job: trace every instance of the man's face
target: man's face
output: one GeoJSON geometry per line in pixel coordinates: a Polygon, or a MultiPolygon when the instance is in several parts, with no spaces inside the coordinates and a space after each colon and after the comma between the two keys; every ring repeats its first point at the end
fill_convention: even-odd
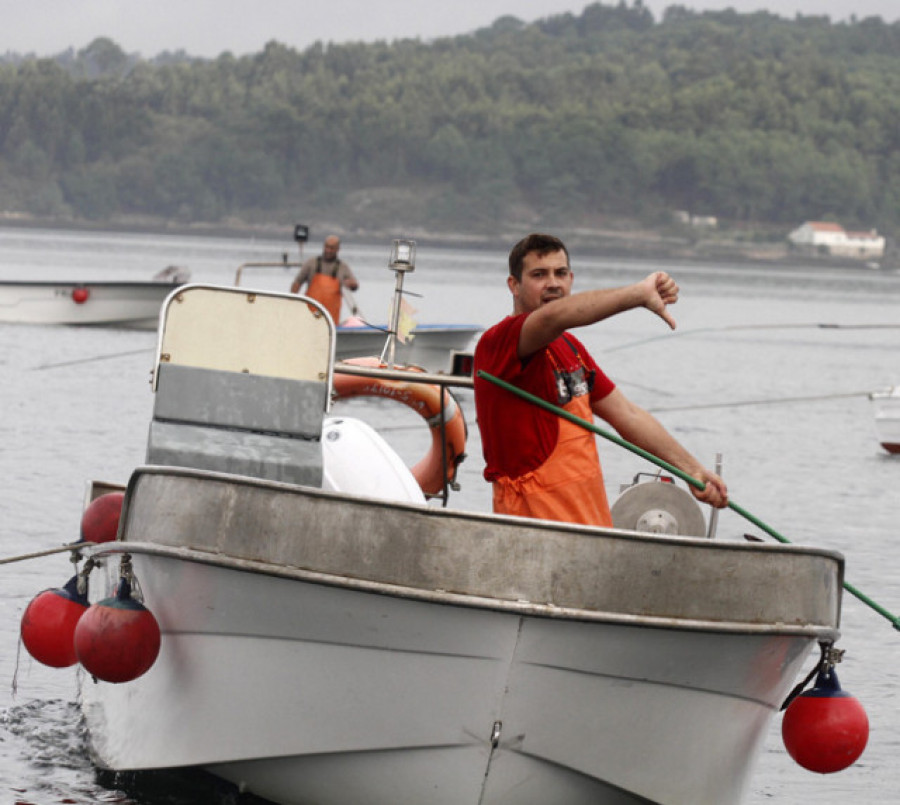
{"type": "Polygon", "coordinates": [[[530,313],[550,301],[567,296],[571,293],[573,277],[565,251],[560,250],[541,255],[535,252],[528,252],[523,261],[522,280],[518,281],[512,276],[508,276],[508,285],[513,295],[515,313],[530,313]]]}
{"type": "Polygon", "coordinates": [[[323,248],[323,257],[327,260],[333,260],[338,254],[340,246],[340,240],[329,238],[324,241],[323,248]]]}

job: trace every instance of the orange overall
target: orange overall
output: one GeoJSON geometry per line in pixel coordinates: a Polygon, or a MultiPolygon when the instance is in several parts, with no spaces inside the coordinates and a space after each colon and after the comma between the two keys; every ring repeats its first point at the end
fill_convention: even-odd
{"type": "Polygon", "coordinates": [[[310,278],[307,295],[322,304],[331,316],[335,324],[339,324],[339,319],[341,307],[341,282],[335,277],[329,276],[318,271],[310,278]]]}
{"type": "MultiPolygon", "coordinates": [[[[516,478],[500,477],[493,481],[493,507],[495,512],[537,518],[602,526],[613,526],[594,436],[591,432],[560,417],[557,444],[546,461],[534,470],[516,478]]],[[[573,414],[590,422],[593,416],[588,395],[573,397],[563,408],[573,414]]]]}

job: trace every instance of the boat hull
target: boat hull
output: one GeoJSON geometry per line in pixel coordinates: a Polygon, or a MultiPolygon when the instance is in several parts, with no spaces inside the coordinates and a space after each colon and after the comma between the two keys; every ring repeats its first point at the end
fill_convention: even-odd
{"type": "Polygon", "coordinates": [[[154,330],[158,327],[162,303],[177,285],[167,282],[98,282],[80,283],[58,282],[8,282],[0,282],[0,322],[30,324],[100,326],[154,330]]]}
{"type": "MultiPolygon", "coordinates": [[[[484,329],[474,325],[421,325],[417,326],[410,341],[406,343],[395,342],[395,364],[419,366],[432,371],[449,371],[453,353],[471,351],[476,336],[484,329]]],[[[386,331],[370,327],[352,327],[342,326],[337,328],[336,359],[343,360],[356,357],[381,356],[385,346],[387,336],[386,331]]]]}
{"type": "Polygon", "coordinates": [[[117,580],[117,555],[128,551],[146,600],[163,628],[162,654],[147,675],[122,686],[83,680],[83,708],[98,763],[115,770],[200,766],[274,802],[332,805],[399,803],[601,803],[738,803],[768,725],[816,641],[836,637],[841,559],[830,552],[666,538],[381,502],[279,484],[161,468],[136,472],[128,492],[119,541],[94,548],[108,575],[105,586],[92,582],[92,597],[103,597],[117,580]]]}

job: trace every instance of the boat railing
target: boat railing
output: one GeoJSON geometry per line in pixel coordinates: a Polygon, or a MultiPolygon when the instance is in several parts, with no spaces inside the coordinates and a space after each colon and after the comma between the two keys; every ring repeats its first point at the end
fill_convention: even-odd
{"type": "Polygon", "coordinates": [[[289,269],[302,267],[302,263],[298,262],[289,262],[285,253],[281,262],[272,261],[260,262],[249,262],[241,264],[237,269],[234,282],[235,286],[240,286],[243,273],[247,269],[265,269],[280,268],[289,269]]]}
{"type": "Polygon", "coordinates": [[[343,374],[423,384],[432,384],[447,388],[451,387],[473,389],[474,381],[472,377],[442,373],[412,372],[407,369],[393,369],[386,367],[371,367],[337,362],[334,366],[334,372],[343,374]]]}

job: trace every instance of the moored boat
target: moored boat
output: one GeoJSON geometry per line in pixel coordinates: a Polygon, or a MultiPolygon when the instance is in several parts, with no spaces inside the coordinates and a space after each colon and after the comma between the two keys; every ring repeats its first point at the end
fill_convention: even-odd
{"type": "Polygon", "coordinates": [[[169,268],[162,271],[153,280],[144,282],[124,281],[92,281],[80,282],[47,280],[43,281],[0,281],[0,322],[25,324],[102,326],[154,330],[158,327],[160,310],[163,302],[174,287],[186,283],[190,275],[186,270],[169,268]]]}
{"type": "MultiPolygon", "coordinates": [[[[471,373],[471,356],[475,341],[484,328],[478,325],[463,323],[412,323],[408,332],[401,336],[398,332],[399,315],[388,322],[369,322],[358,316],[354,304],[350,306],[352,314],[336,323],[336,360],[385,355],[388,348],[393,350],[393,362],[452,374],[471,373]]],[[[235,272],[235,286],[241,286],[248,270],[299,269],[303,263],[291,263],[285,259],[280,262],[255,262],[242,264],[235,272]]],[[[401,286],[403,273],[414,269],[414,244],[412,263],[398,270],[393,259],[390,266],[396,270],[398,282],[401,286]]],[[[394,293],[393,310],[399,314],[401,293],[394,293]]]]}
{"type": "MultiPolygon", "coordinates": [[[[454,356],[464,357],[471,354],[475,339],[484,328],[476,325],[462,324],[417,324],[410,334],[410,339],[396,345],[395,361],[400,364],[420,366],[432,371],[452,371],[454,364],[454,356]]],[[[341,360],[352,358],[379,355],[383,352],[389,329],[389,325],[377,326],[362,324],[341,324],[336,331],[336,359],[341,360]]]]}
{"type": "Polygon", "coordinates": [[[886,451],[892,454],[900,454],[900,386],[895,386],[878,392],[873,392],[869,395],[874,408],[874,419],[876,434],[880,444],[886,451]]]}
{"type": "MultiPolygon", "coordinates": [[[[211,286],[186,286],[168,298],[161,321],[146,466],[137,468],[128,483],[116,540],[86,546],[92,600],[104,599],[127,575],[160,624],[161,653],[146,674],[118,685],[82,676],[82,704],[96,761],[116,771],[198,765],[260,796],[285,805],[369,803],[559,803],[699,805],[740,802],[766,731],[813,648],[838,637],[843,559],[831,551],[571,525],[428,504],[420,484],[381,437],[357,419],[332,416],[330,402],[335,374],[335,327],[319,305],[304,297],[211,286]],[[285,342],[306,344],[305,351],[278,349],[285,342]]],[[[409,372],[410,381],[449,385],[466,380],[409,372]]],[[[384,370],[356,365],[351,372],[380,382],[384,370]]]]}

